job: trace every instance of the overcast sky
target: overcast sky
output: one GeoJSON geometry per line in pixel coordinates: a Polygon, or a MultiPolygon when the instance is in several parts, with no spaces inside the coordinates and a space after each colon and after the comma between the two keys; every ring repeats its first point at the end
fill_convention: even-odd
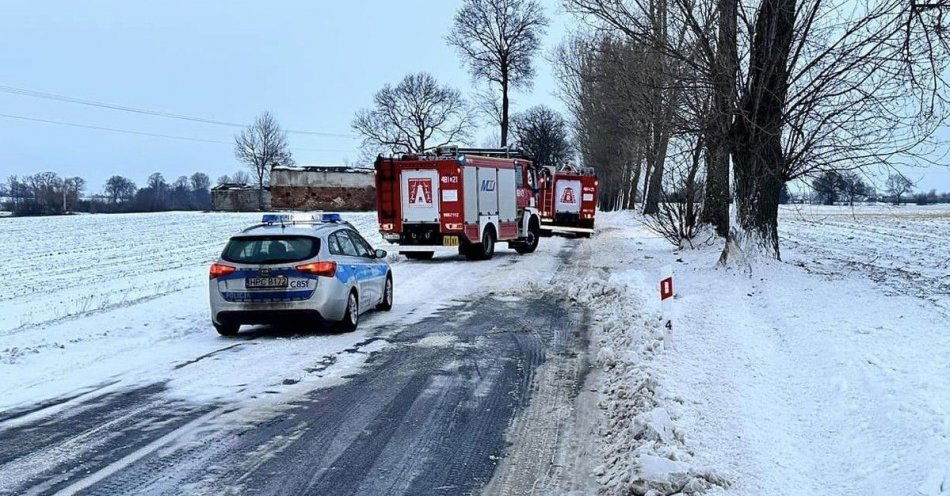
{"type": "MultiPolygon", "coordinates": [[[[236,123],[248,123],[262,110],[272,111],[285,128],[351,136],[349,125],[355,110],[368,105],[375,90],[409,72],[427,70],[441,80],[470,94],[473,83],[444,39],[459,1],[429,0],[324,2],[320,1],[172,1],[156,2],[47,0],[42,2],[8,2],[0,19],[4,39],[0,51],[0,177],[52,170],[64,175],[86,177],[90,193],[99,192],[107,176],[122,174],[142,185],[150,172],[162,172],[169,181],[200,170],[214,178],[240,169],[230,145],[235,128],[85,106],[10,93],[22,89],[137,108],[236,123]],[[137,135],[28,120],[24,118],[212,141],[208,142],[137,135]]],[[[358,158],[357,140],[350,136],[289,135],[294,158],[301,164],[336,164],[358,158]]],[[[538,76],[533,89],[514,95],[515,111],[541,102],[562,110],[548,61],[537,59],[538,76]]],[[[542,48],[544,57],[564,37],[571,19],[560,11],[558,0],[543,0],[553,21],[542,48]]],[[[921,189],[950,190],[950,171],[914,169],[909,175],[921,181],[921,189]]],[[[494,131],[486,123],[477,144],[494,131]]]]}

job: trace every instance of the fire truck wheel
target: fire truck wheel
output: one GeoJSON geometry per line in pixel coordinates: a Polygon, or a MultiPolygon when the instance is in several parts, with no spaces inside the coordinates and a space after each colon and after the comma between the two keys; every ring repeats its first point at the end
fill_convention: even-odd
{"type": "Polygon", "coordinates": [[[496,238],[493,227],[490,226],[483,230],[482,242],[478,245],[472,247],[476,255],[478,260],[489,260],[494,256],[496,238]]]}
{"type": "Polygon", "coordinates": [[[404,254],[408,259],[413,260],[430,260],[434,257],[434,252],[404,252],[404,254]]]}
{"type": "Polygon", "coordinates": [[[534,252],[539,244],[540,232],[540,226],[536,220],[532,219],[530,222],[527,236],[525,242],[514,246],[517,253],[522,254],[526,254],[534,252]]]}

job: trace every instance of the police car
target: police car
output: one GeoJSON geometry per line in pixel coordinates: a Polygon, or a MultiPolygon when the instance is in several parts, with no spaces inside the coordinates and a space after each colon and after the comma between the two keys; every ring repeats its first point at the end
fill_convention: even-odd
{"type": "Polygon", "coordinates": [[[384,250],[376,250],[348,223],[337,214],[324,214],[318,217],[286,214],[265,214],[260,224],[248,228],[230,239],[219,258],[210,267],[210,302],[213,325],[221,335],[235,335],[243,324],[301,323],[336,322],[343,331],[352,331],[357,327],[360,314],[369,309],[391,310],[393,300],[393,278],[384,250]]]}

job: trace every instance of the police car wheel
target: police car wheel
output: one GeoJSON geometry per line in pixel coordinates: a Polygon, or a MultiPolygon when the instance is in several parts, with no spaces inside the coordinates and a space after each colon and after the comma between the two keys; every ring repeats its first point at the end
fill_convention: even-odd
{"type": "Polygon", "coordinates": [[[359,305],[356,292],[352,290],[349,295],[347,305],[343,319],[340,324],[340,327],[343,332],[349,332],[354,331],[357,327],[359,319],[359,305]]]}
{"type": "Polygon", "coordinates": [[[387,276],[384,288],[384,291],[382,301],[377,305],[377,309],[385,311],[388,311],[392,309],[393,299],[393,284],[391,276],[387,276]]]}
{"type": "Polygon", "coordinates": [[[220,335],[225,336],[233,336],[237,334],[239,330],[240,326],[235,324],[221,324],[213,323],[216,330],[220,335]]]}

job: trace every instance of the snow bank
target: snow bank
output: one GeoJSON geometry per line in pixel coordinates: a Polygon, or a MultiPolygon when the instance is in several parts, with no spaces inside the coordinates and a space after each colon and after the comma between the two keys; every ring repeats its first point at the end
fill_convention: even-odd
{"type": "Polygon", "coordinates": [[[698,466],[694,463],[683,432],[677,427],[676,399],[666,394],[662,386],[663,376],[657,373],[655,363],[657,355],[669,352],[668,336],[657,315],[646,310],[643,293],[635,290],[637,272],[603,268],[615,263],[623,247],[596,236],[584,250],[597,254],[590,262],[595,268],[581,277],[568,277],[568,294],[573,301],[584,303],[592,312],[592,349],[596,350],[594,364],[604,371],[600,392],[600,408],[605,412],[606,422],[601,428],[603,463],[595,469],[603,494],[644,495],[700,494],[712,487],[726,487],[728,482],[712,470],[698,466]]]}

